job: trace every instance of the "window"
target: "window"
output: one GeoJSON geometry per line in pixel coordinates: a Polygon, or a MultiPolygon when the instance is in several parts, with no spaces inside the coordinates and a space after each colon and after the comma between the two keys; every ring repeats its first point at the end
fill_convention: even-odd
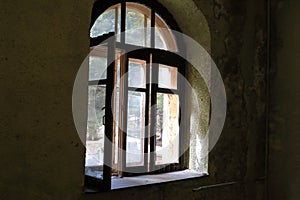
{"type": "MultiPolygon", "coordinates": [[[[184,100],[184,91],[178,77],[184,75],[185,61],[173,52],[182,51],[182,43],[180,45],[170,30],[169,24],[163,18],[151,5],[131,2],[124,2],[118,3],[114,1],[107,4],[107,9],[102,10],[104,6],[96,2],[94,7],[92,25],[90,30],[91,52],[89,59],[88,120],[87,126],[85,170],[86,178],[84,183],[88,186],[96,186],[101,190],[110,190],[111,181],[112,177],[122,177],[153,173],[161,173],[182,170],[186,168],[184,156],[181,149],[188,137],[181,128],[182,108],[184,100]]],[[[176,23],[171,20],[172,28],[176,27],[176,23]]]]}

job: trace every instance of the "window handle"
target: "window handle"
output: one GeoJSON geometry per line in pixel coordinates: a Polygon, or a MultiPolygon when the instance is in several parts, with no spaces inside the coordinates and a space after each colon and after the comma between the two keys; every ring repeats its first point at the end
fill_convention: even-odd
{"type": "MultiPolygon", "coordinates": [[[[102,123],[105,127],[105,115],[103,115],[102,119],[102,123]]],[[[101,110],[104,110],[105,109],[105,105],[104,108],[103,106],[101,110]]]]}
{"type": "Polygon", "coordinates": [[[102,119],[102,123],[105,127],[105,115],[103,115],[102,119]]]}

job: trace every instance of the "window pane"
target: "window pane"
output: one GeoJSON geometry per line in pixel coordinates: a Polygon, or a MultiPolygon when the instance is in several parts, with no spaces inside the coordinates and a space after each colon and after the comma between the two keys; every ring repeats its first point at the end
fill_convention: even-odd
{"type": "Polygon", "coordinates": [[[126,14],[126,31],[125,41],[126,43],[135,45],[142,46],[150,47],[150,25],[151,27],[150,20],[150,9],[146,7],[139,4],[131,3],[127,3],[126,14]]]}
{"type": "Polygon", "coordinates": [[[119,3],[117,7],[116,6],[117,12],[117,16],[118,14],[117,19],[117,29],[116,31],[117,37],[116,39],[119,43],[121,39],[120,40],[121,36],[121,7],[119,3]]]}
{"type": "Polygon", "coordinates": [[[157,115],[156,138],[156,165],[172,163],[178,163],[179,151],[179,99],[178,95],[171,94],[167,94],[157,93],[157,115]]]}
{"type": "Polygon", "coordinates": [[[107,47],[103,46],[96,46],[98,47],[91,48],[91,50],[89,56],[89,79],[90,81],[97,80],[106,79],[107,74],[107,47]]]}
{"type": "Polygon", "coordinates": [[[161,32],[162,31],[160,31],[156,29],[155,32],[155,48],[161,49],[168,50],[168,48],[161,32]]]}
{"type": "Polygon", "coordinates": [[[102,119],[105,113],[104,107],[105,105],[105,94],[106,90],[105,86],[89,86],[88,107],[88,118],[87,127],[86,146],[86,150],[85,167],[86,175],[93,176],[102,179],[103,169],[104,142],[104,127],[102,119]]]}
{"type": "Polygon", "coordinates": [[[146,88],[146,61],[135,59],[129,59],[128,66],[128,83],[129,87],[144,88],[146,88]]]}
{"type": "Polygon", "coordinates": [[[110,7],[109,9],[99,16],[92,27],[90,33],[90,37],[94,38],[110,32],[115,32],[115,12],[116,14],[115,8],[111,9],[110,7]]]}
{"type": "MultiPolygon", "coordinates": [[[[107,47],[103,46],[98,46],[96,47],[95,47],[91,50],[89,60],[89,80],[91,81],[98,80],[102,80],[107,78],[107,47]]],[[[117,85],[119,88],[120,62],[120,52],[121,51],[117,50],[115,56],[115,65],[117,73],[117,85]]]]}
{"type": "Polygon", "coordinates": [[[159,67],[159,88],[177,89],[177,69],[176,67],[172,67],[160,64],[159,67]]]}
{"type": "Polygon", "coordinates": [[[107,58],[103,57],[90,56],[89,59],[89,80],[97,80],[106,79],[107,63],[107,58]]]}
{"type": "Polygon", "coordinates": [[[128,104],[127,129],[126,150],[127,150],[126,155],[126,166],[140,166],[144,165],[144,143],[145,121],[145,93],[129,91],[128,96],[128,104]]]}
{"type": "Polygon", "coordinates": [[[155,19],[155,47],[161,49],[173,51],[177,51],[177,46],[173,35],[168,26],[160,16],[156,14],[155,19]]]}

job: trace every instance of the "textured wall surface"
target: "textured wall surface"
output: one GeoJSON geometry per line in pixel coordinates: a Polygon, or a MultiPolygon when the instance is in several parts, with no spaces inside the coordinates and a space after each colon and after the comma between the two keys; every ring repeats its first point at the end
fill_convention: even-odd
{"type": "Polygon", "coordinates": [[[272,42],[271,70],[272,74],[271,79],[271,99],[270,122],[270,159],[269,182],[269,199],[279,200],[280,199],[293,200],[300,199],[300,158],[299,154],[300,134],[299,135],[300,127],[300,108],[299,104],[300,100],[300,86],[299,82],[300,78],[300,42],[299,38],[300,32],[300,26],[299,21],[300,15],[299,11],[300,5],[300,1],[291,0],[286,1],[272,1],[272,42]]]}
{"type": "MultiPolygon", "coordinates": [[[[1,112],[0,117],[1,149],[0,153],[1,163],[0,199],[41,199],[45,200],[104,199],[224,199],[232,200],[251,199],[264,199],[265,153],[265,129],[266,85],[265,80],[266,10],[265,2],[258,0],[211,0],[161,1],[174,15],[175,20],[181,23],[181,28],[190,36],[202,43],[207,49],[210,45],[210,50],[224,80],[228,99],[228,111],[224,130],[218,143],[209,156],[209,177],[179,182],[123,190],[93,195],[82,194],[84,155],[84,149],[74,127],[71,108],[73,83],[78,69],[89,49],[89,26],[92,1],[56,1],[18,0],[14,1],[2,0],[0,4],[1,9],[0,62],[1,66],[0,81],[1,94],[0,98],[1,112]],[[183,19],[199,17],[197,10],[201,11],[206,19],[211,33],[211,42],[205,41],[195,19],[191,24],[183,19]],[[217,187],[192,193],[193,188],[208,184],[224,183],[235,181],[239,183],[224,187],[217,187]]],[[[202,20],[199,20],[199,27],[203,26],[202,20]]]]}
{"type": "Polygon", "coordinates": [[[72,89],[76,73],[80,64],[89,50],[88,46],[89,42],[88,31],[92,3],[77,1],[39,1],[35,0],[25,1],[18,0],[13,2],[4,0],[0,2],[1,11],[0,58],[1,67],[0,78],[0,88],[1,93],[0,98],[1,112],[0,117],[1,149],[0,153],[1,163],[0,199],[33,199],[77,199],[82,191],[82,181],[84,148],[77,135],[74,127],[72,115],[72,89]]]}

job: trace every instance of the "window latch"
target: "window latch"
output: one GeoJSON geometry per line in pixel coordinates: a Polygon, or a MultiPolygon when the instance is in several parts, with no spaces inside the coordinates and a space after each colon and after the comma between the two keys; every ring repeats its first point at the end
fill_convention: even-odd
{"type": "MultiPolygon", "coordinates": [[[[102,123],[105,127],[105,115],[103,115],[102,119],[102,123]]],[[[105,110],[105,106],[103,107],[102,108],[101,110],[105,110]]]]}

